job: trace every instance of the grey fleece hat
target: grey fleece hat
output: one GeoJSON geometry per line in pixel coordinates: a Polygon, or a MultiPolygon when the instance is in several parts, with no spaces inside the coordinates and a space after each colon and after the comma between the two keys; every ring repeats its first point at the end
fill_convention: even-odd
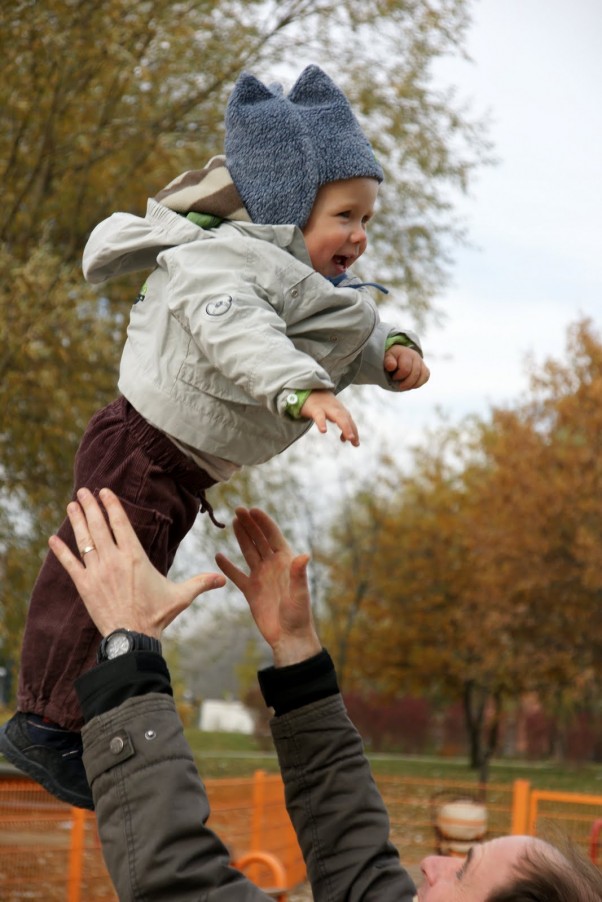
{"type": "Polygon", "coordinates": [[[242,72],[227,103],[225,120],[226,130],[225,147],[227,168],[253,222],[264,224],[295,224],[302,228],[307,222],[319,188],[329,182],[357,177],[367,177],[383,181],[383,172],[343,92],[319,67],[312,65],[303,70],[287,97],[280,85],[266,86],[249,73],[242,72]]]}

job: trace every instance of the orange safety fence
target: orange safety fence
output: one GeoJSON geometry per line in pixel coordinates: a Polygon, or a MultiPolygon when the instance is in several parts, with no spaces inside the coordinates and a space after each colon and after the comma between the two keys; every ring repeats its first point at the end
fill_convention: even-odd
{"type": "Polygon", "coordinates": [[[536,835],[546,834],[552,828],[569,837],[571,841],[591,854],[591,839],[596,820],[602,818],[602,797],[592,794],[561,792],[554,792],[543,790],[532,790],[529,799],[528,817],[525,832],[536,835]]]}
{"type": "MultiPolygon", "coordinates": [[[[24,899],[48,902],[117,902],[104,866],[94,815],[61,803],[32,781],[0,776],[0,902],[13,902],[24,899]]],[[[252,778],[210,779],[205,782],[212,809],[210,825],[228,846],[232,859],[259,886],[274,893],[274,898],[284,900],[288,891],[305,879],[305,870],[296,838],[285,809],[281,776],[258,771],[252,778]]],[[[593,857],[597,854],[597,832],[594,839],[594,824],[602,819],[602,796],[533,790],[525,779],[509,784],[487,784],[484,800],[487,810],[487,838],[510,833],[546,834],[551,823],[593,857]]],[[[474,796],[480,789],[474,782],[394,777],[376,778],[390,814],[392,839],[405,864],[412,865],[434,851],[435,838],[431,804],[439,793],[474,796]]]]}
{"type": "MultiPolygon", "coordinates": [[[[305,880],[305,867],[293,828],[285,808],[283,783],[279,774],[270,774],[257,770],[252,778],[206,779],[205,784],[211,807],[210,826],[228,846],[232,859],[236,861],[251,852],[268,852],[279,860],[286,875],[286,887],[290,889],[305,880]]],[[[256,864],[246,871],[251,880],[263,887],[270,884],[272,875],[256,864]]]]}
{"type": "Polygon", "coordinates": [[[589,856],[592,862],[597,865],[598,863],[598,849],[600,832],[602,831],[602,818],[598,818],[593,823],[590,832],[590,837],[589,856]]]}
{"type": "Polygon", "coordinates": [[[105,868],[93,814],[69,806],[57,800],[34,782],[26,779],[0,779],[0,882],[2,902],[11,902],[24,899],[43,900],[50,902],[95,902],[102,900],[116,901],[116,897],[105,868]]]}
{"type": "MultiPolygon", "coordinates": [[[[32,780],[0,776],[0,902],[15,902],[19,899],[70,902],[117,901],[104,864],[94,814],[71,807],[57,800],[32,780]]],[[[212,809],[210,826],[228,846],[234,865],[239,864],[250,879],[266,891],[279,890],[275,898],[284,899],[287,891],[305,880],[305,869],[300,850],[284,804],[284,791],[281,777],[259,771],[251,778],[205,780],[205,784],[212,809]]]]}

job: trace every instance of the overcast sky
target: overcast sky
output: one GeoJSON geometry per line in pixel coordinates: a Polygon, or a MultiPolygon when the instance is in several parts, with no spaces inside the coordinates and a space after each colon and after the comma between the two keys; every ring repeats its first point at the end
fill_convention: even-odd
{"type": "Polygon", "coordinates": [[[602,326],[602,102],[602,1],[594,0],[477,0],[467,46],[473,63],[452,63],[441,70],[446,79],[456,84],[478,112],[491,112],[491,136],[499,165],[482,170],[467,202],[462,205],[473,247],[457,250],[452,285],[437,302],[448,318],[441,328],[432,328],[422,337],[433,374],[428,386],[403,398],[404,417],[410,416],[413,433],[434,422],[438,404],[455,420],[469,413],[486,414],[491,403],[518,401],[527,384],[523,363],[530,352],[538,362],[550,356],[563,359],[567,327],[583,315],[590,315],[598,326],[602,326]]]}

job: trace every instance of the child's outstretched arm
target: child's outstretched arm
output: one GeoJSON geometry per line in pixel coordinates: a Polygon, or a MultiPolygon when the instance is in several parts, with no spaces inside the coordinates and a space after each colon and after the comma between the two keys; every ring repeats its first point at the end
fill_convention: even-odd
{"type": "Polygon", "coordinates": [[[328,420],[339,427],[341,442],[350,441],[353,446],[359,446],[359,434],[355,423],[348,409],[341,403],[333,392],[328,390],[312,390],[303,404],[300,412],[302,417],[313,420],[320,432],[326,433],[328,420]]]}
{"type": "Polygon", "coordinates": [[[430,371],[417,351],[401,344],[394,344],[385,352],[383,364],[391,379],[395,382],[398,391],[406,391],[420,387],[426,383],[430,376],[430,371]]]}

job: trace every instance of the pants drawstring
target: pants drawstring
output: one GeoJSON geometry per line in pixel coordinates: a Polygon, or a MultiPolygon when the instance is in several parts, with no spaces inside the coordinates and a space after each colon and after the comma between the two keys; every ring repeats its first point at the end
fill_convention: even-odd
{"type": "Polygon", "coordinates": [[[200,496],[201,503],[200,510],[201,513],[207,513],[209,516],[212,523],[217,527],[221,529],[226,528],[225,524],[218,521],[215,516],[213,508],[211,504],[207,499],[204,490],[200,496]]]}

